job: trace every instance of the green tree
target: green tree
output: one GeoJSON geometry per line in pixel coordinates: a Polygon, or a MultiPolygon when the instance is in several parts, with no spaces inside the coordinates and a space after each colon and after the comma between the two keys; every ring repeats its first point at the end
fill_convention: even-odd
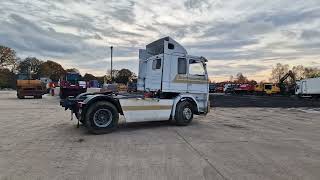
{"type": "Polygon", "coordinates": [[[115,76],[115,80],[117,83],[121,83],[126,84],[130,81],[128,80],[131,80],[134,74],[128,69],[121,69],[117,74],[117,76],[115,76]]]}
{"type": "Polygon", "coordinates": [[[34,57],[27,57],[22,61],[18,63],[18,67],[17,68],[19,73],[26,74],[30,75],[32,77],[30,78],[36,79],[40,78],[39,73],[39,71],[41,64],[44,62],[34,57]]]}
{"type": "Polygon", "coordinates": [[[39,75],[42,77],[48,77],[54,81],[55,82],[59,81],[60,77],[65,75],[66,71],[64,69],[60,64],[49,60],[43,63],[42,63],[39,69],[39,75]]]}
{"type": "Polygon", "coordinates": [[[15,75],[12,71],[7,68],[0,68],[0,88],[15,88],[16,84],[16,80],[15,75]]]}
{"type": "Polygon", "coordinates": [[[17,61],[16,52],[12,49],[8,47],[2,46],[0,44],[0,68],[13,67],[15,67],[16,61],[17,61]]]}
{"type": "Polygon", "coordinates": [[[80,75],[80,71],[78,69],[74,68],[70,68],[65,70],[67,72],[72,72],[79,73],[80,75]]]}
{"type": "Polygon", "coordinates": [[[83,76],[83,80],[86,81],[97,80],[97,76],[96,78],[94,75],[87,73],[83,76]]]}

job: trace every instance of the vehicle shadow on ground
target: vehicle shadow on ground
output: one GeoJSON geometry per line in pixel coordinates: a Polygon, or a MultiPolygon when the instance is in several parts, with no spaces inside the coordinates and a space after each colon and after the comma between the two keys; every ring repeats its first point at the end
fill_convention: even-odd
{"type": "MultiPolygon", "coordinates": [[[[130,132],[142,130],[148,130],[165,129],[177,127],[174,123],[175,122],[167,121],[153,121],[151,122],[133,122],[131,123],[121,122],[118,124],[118,128],[114,131],[110,134],[126,132],[130,132]]],[[[94,135],[90,133],[89,133],[86,128],[83,124],[80,124],[79,128],[78,129],[76,124],[75,124],[72,126],[68,125],[67,129],[65,125],[61,126],[65,128],[63,129],[69,133],[67,134],[75,134],[73,133],[79,134],[94,135]]],[[[190,123],[190,126],[199,124],[198,123],[197,120],[194,120],[194,121],[190,123]]]]}
{"type": "Polygon", "coordinates": [[[320,100],[318,99],[310,99],[312,98],[301,99],[296,97],[280,96],[262,96],[246,95],[242,96],[238,95],[222,95],[218,94],[220,95],[210,95],[210,106],[213,107],[228,107],[232,108],[239,107],[258,107],[279,108],[288,108],[309,107],[320,107],[320,100]]]}
{"type": "Polygon", "coordinates": [[[142,129],[153,129],[164,128],[170,127],[175,125],[172,122],[168,121],[155,121],[153,122],[141,122],[127,123],[123,122],[118,125],[118,127],[117,131],[123,132],[134,131],[142,129]]]}

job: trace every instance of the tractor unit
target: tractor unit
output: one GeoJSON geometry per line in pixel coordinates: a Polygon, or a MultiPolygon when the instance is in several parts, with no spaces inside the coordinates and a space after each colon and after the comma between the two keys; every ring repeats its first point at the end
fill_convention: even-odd
{"type": "Polygon", "coordinates": [[[164,37],[147,45],[145,49],[139,51],[139,70],[137,86],[137,90],[142,93],[128,94],[113,94],[112,92],[98,93],[84,93],[79,95],[75,98],[68,98],[59,102],[66,110],[70,108],[72,117],[74,113],[79,122],[83,123],[86,128],[92,133],[97,134],[107,133],[116,129],[118,125],[119,115],[123,115],[126,122],[166,121],[171,120],[177,125],[183,126],[189,124],[195,115],[206,115],[209,111],[209,95],[208,76],[206,68],[207,58],[189,55],[184,47],[169,37],[164,37]]]}

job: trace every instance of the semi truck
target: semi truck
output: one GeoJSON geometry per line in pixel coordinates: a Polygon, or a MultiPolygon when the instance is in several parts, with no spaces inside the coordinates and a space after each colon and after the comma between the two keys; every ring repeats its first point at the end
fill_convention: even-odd
{"type": "Polygon", "coordinates": [[[142,94],[120,94],[116,95],[111,92],[99,93],[84,93],[79,95],[75,98],[69,98],[60,101],[60,105],[66,109],[70,109],[72,117],[74,113],[79,122],[83,123],[89,132],[96,134],[109,133],[116,129],[118,124],[119,115],[123,115],[126,122],[166,121],[172,120],[176,125],[183,126],[190,124],[193,119],[194,115],[206,115],[209,111],[209,89],[208,76],[206,68],[207,59],[203,57],[189,55],[184,47],[170,37],[165,37],[146,45],[146,49],[139,50],[139,70],[137,84],[137,89],[142,94]]]}
{"type": "Polygon", "coordinates": [[[320,77],[316,78],[310,78],[301,80],[296,82],[296,89],[295,94],[300,97],[307,97],[320,98],[320,77]]]}

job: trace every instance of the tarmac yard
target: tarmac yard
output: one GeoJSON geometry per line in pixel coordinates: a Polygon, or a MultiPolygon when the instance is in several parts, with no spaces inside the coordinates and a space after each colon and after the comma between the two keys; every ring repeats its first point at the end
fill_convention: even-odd
{"type": "Polygon", "coordinates": [[[198,180],[205,179],[209,180],[214,179],[320,179],[320,112],[317,106],[310,108],[310,101],[297,107],[282,106],[279,100],[272,101],[273,105],[266,104],[266,100],[274,97],[234,97],[214,96],[211,111],[206,117],[200,116],[195,118],[191,125],[181,128],[165,122],[125,124],[121,123],[119,129],[111,134],[99,135],[92,135],[87,133],[84,127],[76,128],[76,121],[70,121],[70,113],[59,106],[59,99],[46,95],[41,99],[17,99],[15,91],[0,91],[0,179],[126,179],[131,180],[174,179],[193,179],[198,180]],[[247,102],[246,99],[263,102],[261,106],[247,102]],[[249,105],[240,105],[243,100],[249,105]],[[224,102],[234,102],[233,106],[224,102]]]}

